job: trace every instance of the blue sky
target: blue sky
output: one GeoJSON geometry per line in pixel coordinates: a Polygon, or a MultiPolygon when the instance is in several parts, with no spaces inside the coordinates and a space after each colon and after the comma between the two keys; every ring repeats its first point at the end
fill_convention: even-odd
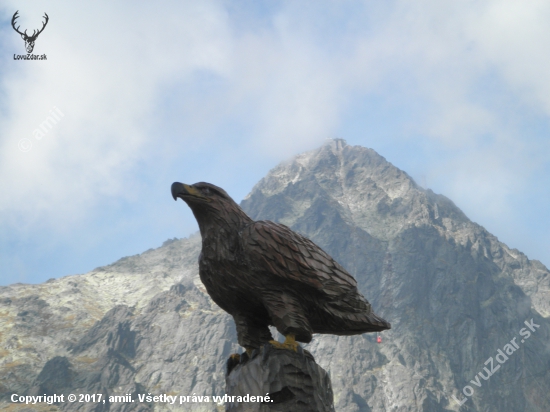
{"type": "Polygon", "coordinates": [[[0,285],[42,282],[50,278],[80,273],[162,244],[168,238],[187,236],[198,229],[190,210],[170,198],[170,183],[208,181],[224,188],[239,202],[272,167],[300,152],[318,147],[328,138],[342,137],[350,144],[371,147],[423,185],[452,199],[467,215],[509,245],[550,266],[550,219],[546,218],[550,199],[550,26],[550,3],[539,1],[321,1],[199,1],[130,2],[0,1],[0,285]],[[34,54],[47,54],[47,61],[14,61],[13,54],[25,54],[24,43],[9,22],[17,9],[21,28],[39,29],[45,11],[50,21],[36,41],[34,54]],[[51,112],[64,114],[39,140],[35,131],[51,112]]]}

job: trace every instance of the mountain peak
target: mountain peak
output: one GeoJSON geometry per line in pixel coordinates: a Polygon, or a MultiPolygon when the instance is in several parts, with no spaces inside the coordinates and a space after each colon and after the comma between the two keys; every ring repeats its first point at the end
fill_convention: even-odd
{"type": "MultiPolygon", "coordinates": [[[[287,204],[286,213],[277,218],[283,223],[292,225],[297,216],[295,212],[306,209],[311,202],[311,196],[320,196],[331,199],[338,203],[343,218],[380,239],[389,239],[399,230],[408,225],[415,224],[435,224],[439,226],[451,225],[450,219],[455,223],[465,223],[469,221],[463,213],[447,198],[422,188],[405,172],[396,167],[372,149],[348,145],[344,139],[332,139],[319,148],[299,155],[288,161],[282,163],[269,172],[253,189],[243,201],[243,207],[257,202],[260,197],[266,200],[276,198],[279,205],[283,198],[287,204]],[[299,195],[296,191],[309,194],[307,196],[299,195]]],[[[252,218],[260,218],[259,210],[252,210],[252,218]]]]}
{"type": "Polygon", "coordinates": [[[523,253],[511,249],[479,225],[473,222],[448,198],[421,187],[405,172],[396,167],[372,149],[349,145],[342,139],[333,139],[317,149],[303,153],[277,166],[258,182],[240,205],[255,220],[271,220],[282,223],[305,234],[315,233],[322,238],[324,231],[341,221],[349,228],[360,229],[373,238],[385,242],[393,242],[405,233],[418,229],[435,233],[440,237],[466,250],[473,256],[495,261],[499,268],[511,274],[515,283],[528,293],[534,307],[545,316],[550,316],[550,276],[547,268],[537,262],[533,265],[523,253]],[[520,269],[526,264],[530,267],[529,274],[520,269]]]}

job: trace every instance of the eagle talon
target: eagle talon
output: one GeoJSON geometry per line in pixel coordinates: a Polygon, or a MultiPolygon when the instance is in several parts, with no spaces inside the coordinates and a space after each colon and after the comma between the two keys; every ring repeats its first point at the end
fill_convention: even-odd
{"type": "Polygon", "coordinates": [[[241,363],[241,355],[236,353],[232,354],[231,354],[226,363],[226,377],[227,375],[228,377],[231,372],[237,365],[241,363]]]}
{"type": "Polygon", "coordinates": [[[295,335],[290,334],[285,336],[285,341],[282,343],[273,340],[269,341],[270,344],[277,349],[281,349],[292,350],[295,352],[298,352],[298,348],[300,348],[299,344],[295,341],[295,335]]]}

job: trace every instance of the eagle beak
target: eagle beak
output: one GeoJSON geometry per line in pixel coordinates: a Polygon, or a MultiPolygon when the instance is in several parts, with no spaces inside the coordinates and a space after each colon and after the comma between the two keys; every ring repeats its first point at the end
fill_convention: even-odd
{"type": "Polygon", "coordinates": [[[172,196],[176,202],[178,197],[185,201],[185,197],[189,197],[198,198],[210,202],[210,200],[201,194],[197,189],[190,185],[184,184],[178,182],[174,182],[171,187],[172,196]]]}
{"type": "Polygon", "coordinates": [[[177,182],[174,182],[171,187],[171,194],[175,201],[177,201],[177,198],[182,196],[189,195],[189,191],[186,189],[190,186],[177,182]]]}

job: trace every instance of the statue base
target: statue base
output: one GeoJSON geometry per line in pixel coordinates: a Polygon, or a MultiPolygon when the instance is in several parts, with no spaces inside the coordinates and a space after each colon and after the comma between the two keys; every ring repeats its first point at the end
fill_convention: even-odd
{"type": "Polygon", "coordinates": [[[228,360],[228,373],[226,377],[226,394],[231,397],[235,397],[233,402],[226,402],[226,412],[334,412],[332,387],[328,373],[316,363],[312,355],[300,347],[298,353],[290,350],[278,349],[269,344],[265,344],[261,349],[253,352],[251,359],[245,354],[241,355],[242,361],[234,367],[232,359],[228,360]],[[261,402],[238,402],[237,397],[248,400],[252,396],[260,396],[265,397],[269,395],[269,400],[261,402]]]}

